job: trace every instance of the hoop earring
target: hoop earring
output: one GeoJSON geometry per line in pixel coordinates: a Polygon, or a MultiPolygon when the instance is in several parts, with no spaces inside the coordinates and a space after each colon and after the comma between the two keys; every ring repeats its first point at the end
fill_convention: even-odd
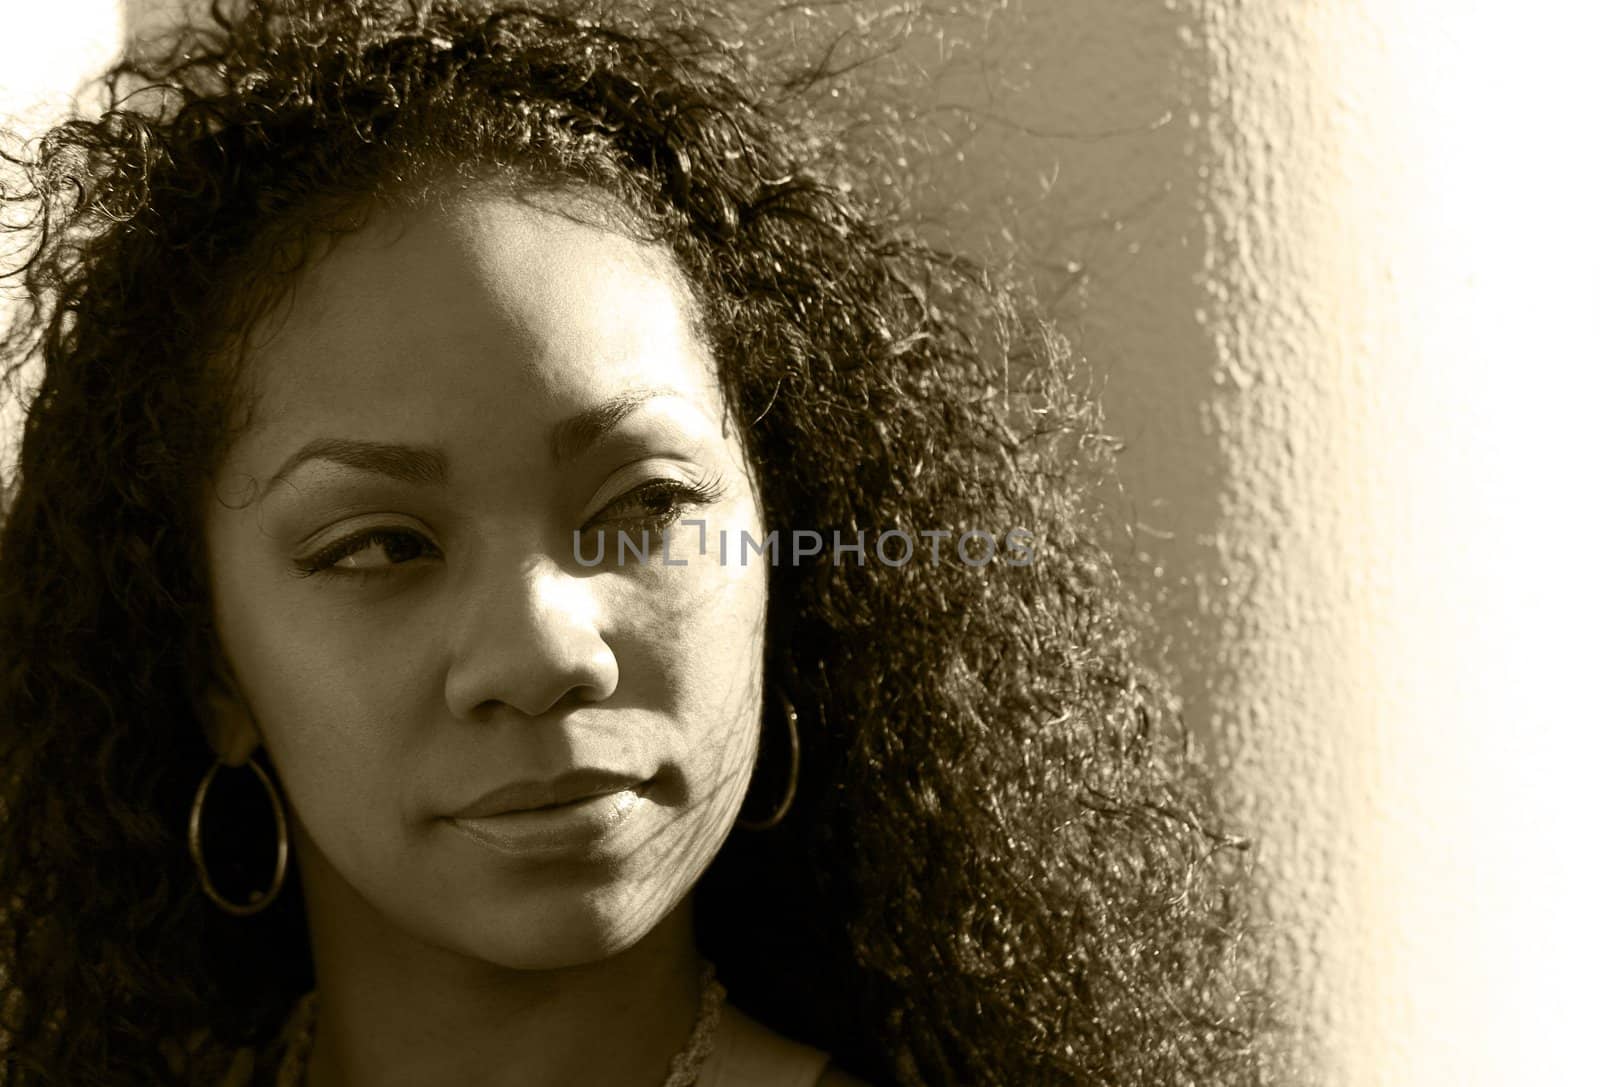
{"type": "Polygon", "coordinates": [[[800,764],[800,747],[797,711],[782,689],[774,691],[781,702],[787,726],[790,750],[789,772],[783,797],[775,813],[763,820],[736,820],[735,827],[749,831],[765,831],[777,826],[788,813],[797,793],[800,764]]]}
{"type": "Polygon", "coordinates": [[[202,890],[219,908],[233,916],[242,917],[253,915],[267,908],[281,891],[286,876],[289,844],[286,818],[280,797],[270,778],[251,755],[246,763],[256,774],[266,791],[271,804],[277,833],[277,849],[274,873],[268,890],[252,892],[249,901],[242,905],[228,900],[219,893],[211,880],[203,855],[200,830],[204,802],[217,771],[224,764],[220,759],[215,762],[201,780],[191,808],[188,831],[188,848],[198,873],[202,890]]]}

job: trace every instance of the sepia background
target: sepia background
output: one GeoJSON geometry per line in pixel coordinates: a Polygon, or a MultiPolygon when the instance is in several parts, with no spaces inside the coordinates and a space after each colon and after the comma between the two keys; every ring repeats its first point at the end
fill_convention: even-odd
{"type": "MultiPolygon", "coordinates": [[[[1186,716],[1269,885],[1275,960],[1303,1082],[1337,1086],[1592,1083],[1588,1038],[1599,1013],[1593,787],[1600,770],[1594,558],[1596,306],[1596,15],[1579,3],[1388,0],[1000,0],[909,47],[927,53],[925,101],[960,118],[922,191],[956,244],[977,255],[1017,255],[1101,380],[1110,430],[1122,439],[1119,561],[1156,612],[1164,655],[1181,683],[1186,716]]],[[[0,111],[34,132],[68,107],[74,87],[128,39],[162,24],[177,0],[0,0],[0,111]]],[[[849,17],[895,18],[907,5],[844,4],[849,17]]]]}

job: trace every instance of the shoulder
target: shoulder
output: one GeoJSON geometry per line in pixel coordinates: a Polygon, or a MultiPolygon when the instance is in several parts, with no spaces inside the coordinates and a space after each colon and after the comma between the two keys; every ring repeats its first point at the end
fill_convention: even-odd
{"type": "Polygon", "coordinates": [[[833,1065],[829,1064],[824,1069],[820,1077],[816,1082],[815,1087],[870,1087],[865,1082],[847,1073],[833,1065]]]}

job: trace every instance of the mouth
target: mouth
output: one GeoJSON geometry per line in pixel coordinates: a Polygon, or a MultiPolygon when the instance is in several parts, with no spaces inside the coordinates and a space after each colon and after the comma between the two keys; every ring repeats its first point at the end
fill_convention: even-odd
{"type": "Polygon", "coordinates": [[[652,783],[646,781],[543,803],[538,806],[503,809],[486,815],[449,817],[445,822],[468,838],[495,853],[520,858],[547,858],[596,852],[634,820],[652,783]]]}
{"type": "Polygon", "coordinates": [[[493,789],[452,814],[450,818],[458,820],[482,820],[518,813],[556,810],[582,804],[593,799],[610,795],[639,792],[647,783],[636,775],[605,769],[584,769],[570,772],[551,779],[519,781],[493,789]]]}

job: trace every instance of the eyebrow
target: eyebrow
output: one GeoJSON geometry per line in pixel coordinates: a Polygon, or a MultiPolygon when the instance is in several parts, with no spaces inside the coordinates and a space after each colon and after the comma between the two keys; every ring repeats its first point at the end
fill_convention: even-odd
{"type": "MultiPolygon", "coordinates": [[[[300,466],[311,460],[327,460],[364,472],[381,475],[409,484],[440,485],[447,481],[447,457],[435,447],[353,439],[321,438],[309,441],[286,460],[268,482],[263,494],[276,486],[300,466]]],[[[642,404],[660,397],[679,395],[677,390],[661,387],[628,389],[558,423],[552,432],[551,453],[557,466],[577,457],[597,443],[642,404]]]]}
{"type": "Polygon", "coordinates": [[[443,452],[436,448],[395,443],[335,438],[319,438],[308,442],[288,458],[268,482],[264,492],[269,491],[300,466],[311,460],[327,460],[369,473],[386,476],[406,483],[436,485],[444,483],[447,477],[447,463],[443,452]]]}
{"type": "Polygon", "coordinates": [[[665,387],[641,388],[628,389],[580,412],[556,425],[552,433],[551,450],[553,461],[558,465],[580,456],[612,430],[625,418],[644,403],[656,398],[680,395],[678,390],[665,387]]]}

